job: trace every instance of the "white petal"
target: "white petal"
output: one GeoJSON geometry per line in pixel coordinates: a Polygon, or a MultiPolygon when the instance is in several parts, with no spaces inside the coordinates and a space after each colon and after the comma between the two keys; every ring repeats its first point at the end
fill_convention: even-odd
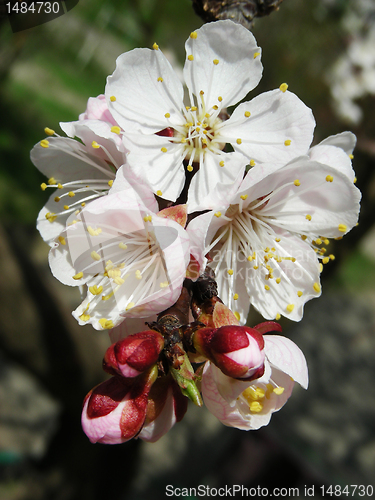
{"type": "Polygon", "coordinates": [[[346,175],[352,183],[354,181],[355,175],[354,171],[352,167],[352,163],[347,153],[341,149],[332,145],[321,144],[318,145],[311,148],[309,152],[309,156],[312,160],[323,164],[328,165],[346,175]]]}
{"type": "Polygon", "coordinates": [[[265,347],[265,353],[268,359],[271,364],[291,377],[304,388],[307,389],[308,385],[308,372],[306,360],[302,352],[296,344],[286,337],[275,335],[270,335],[264,335],[265,347]]]}
{"type": "Polygon", "coordinates": [[[195,96],[199,96],[200,91],[204,91],[204,98],[207,109],[218,103],[218,97],[222,96],[222,107],[236,104],[240,100],[259,83],[262,73],[262,65],[260,61],[261,50],[257,45],[254,36],[246,29],[240,25],[227,20],[206,24],[195,32],[198,37],[188,39],[185,46],[187,55],[184,70],[184,78],[189,89],[195,96]],[[193,56],[193,61],[189,60],[187,56],[193,56]],[[219,62],[214,64],[214,60],[219,62]],[[259,56],[254,57],[255,53],[259,56]]]}
{"type": "Polygon", "coordinates": [[[343,149],[348,155],[352,154],[356,144],[356,137],[351,131],[347,131],[331,136],[330,136],[319,143],[318,146],[329,145],[337,147],[343,149]]]}
{"type": "Polygon", "coordinates": [[[242,180],[246,164],[246,159],[241,155],[236,153],[220,154],[204,153],[203,161],[198,171],[194,176],[191,182],[188,193],[188,212],[190,213],[203,210],[212,209],[224,203],[233,196],[242,180]],[[224,167],[219,165],[221,161],[224,161],[224,167]]]}
{"type": "Polygon", "coordinates": [[[274,239],[264,240],[268,246],[276,248],[275,254],[280,260],[271,258],[268,263],[272,269],[273,278],[267,280],[268,270],[258,263],[259,269],[255,270],[248,267],[246,285],[251,302],[265,319],[274,319],[278,313],[298,322],[302,318],[304,304],[309,300],[320,295],[320,285],[319,268],[317,256],[313,249],[299,237],[282,233],[277,235],[281,240],[278,244],[274,239]]]}
{"type": "Polygon", "coordinates": [[[181,110],[183,106],[183,88],[181,83],[167,59],[160,50],[153,50],[145,49],[135,49],[118,57],[114,73],[108,77],[105,92],[109,109],[120,126],[126,131],[139,130],[145,133],[153,133],[168,127],[173,122],[181,123],[181,110]],[[167,112],[170,116],[169,120],[164,116],[167,112]]]}
{"type": "Polygon", "coordinates": [[[185,175],[183,165],[183,150],[179,145],[171,143],[168,138],[155,135],[150,136],[133,134],[124,139],[126,145],[131,151],[127,158],[127,162],[139,178],[149,185],[154,192],[165,199],[175,201],[181,192],[185,182],[185,175]],[[163,153],[162,148],[168,150],[163,153]]]}
{"type": "Polygon", "coordinates": [[[106,162],[96,156],[96,150],[87,148],[75,140],[69,138],[57,137],[48,138],[49,146],[48,148],[41,147],[39,143],[35,145],[30,154],[32,161],[39,171],[48,177],[55,177],[57,181],[62,183],[76,180],[89,179],[113,179],[113,173],[106,162]]]}
{"type": "Polygon", "coordinates": [[[110,194],[130,189],[134,189],[135,190],[145,206],[147,208],[154,213],[158,212],[158,205],[155,197],[151,189],[143,182],[141,180],[130,167],[129,165],[124,165],[116,172],[116,177],[110,190],[109,193],[110,194]]]}
{"type": "Polygon", "coordinates": [[[251,101],[240,104],[233,113],[230,119],[223,124],[220,134],[225,142],[230,142],[235,150],[245,155],[249,160],[253,159],[256,164],[266,162],[279,164],[285,164],[293,158],[300,155],[306,154],[312,140],[315,121],[311,111],[297,96],[290,92],[277,89],[259,95],[251,101]],[[245,117],[246,110],[251,113],[250,117],[245,117]],[[289,145],[285,145],[285,141],[290,141],[289,145]]]}
{"type": "Polygon", "coordinates": [[[349,231],[357,222],[359,210],[360,192],[349,180],[347,176],[331,167],[301,157],[274,172],[253,187],[249,192],[249,198],[254,199],[273,193],[267,204],[261,211],[263,217],[269,217],[273,226],[301,234],[329,237],[339,237],[349,231]],[[300,185],[296,186],[293,181],[299,180],[300,185]],[[340,231],[339,226],[346,229],[340,231]],[[333,179],[331,183],[328,179],[333,179]]]}

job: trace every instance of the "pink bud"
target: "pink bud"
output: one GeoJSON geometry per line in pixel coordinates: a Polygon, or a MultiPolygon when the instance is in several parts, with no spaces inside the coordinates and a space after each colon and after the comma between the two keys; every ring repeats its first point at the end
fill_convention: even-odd
{"type": "Polygon", "coordinates": [[[264,342],[262,334],[255,329],[246,326],[228,325],[216,329],[208,328],[203,328],[195,332],[193,339],[195,349],[205,356],[217,366],[227,376],[244,380],[252,380],[261,377],[264,372],[264,342]]]}
{"type": "Polygon", "coordinates": [[[95,387],[85,398],[81,421],[83,429],[92,443],[98,442],[106,444],[118,444],[129,440],[137,435],[143,427],[145,420],[150,389],[157,376],[157,367],[153,368],[139,377],[131,379],[116,376],[95,387]]]}
{"type": "Polygon", "coordinates": [[[145,371],[157,361],[160,353],[164,345],[164,340],[161,334],[153,330],[149,330],[131,335],[110,346],[106,352],[103,361],[103,369],[108,373],[115,375],[121,375],[124,377],[136,377],[145,371]]]}

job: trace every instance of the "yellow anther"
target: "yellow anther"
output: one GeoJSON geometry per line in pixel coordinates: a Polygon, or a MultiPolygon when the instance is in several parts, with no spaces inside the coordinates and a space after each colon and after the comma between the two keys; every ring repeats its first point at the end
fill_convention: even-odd
{"type": "Polygon", "coordinates": [[[308,214],[305,216],[306,220],[311,221],[312,220],[312,216],[309,214],[308,214]]]}
{"type": "Polygon", "coordinates": [[[92,144],[91,144],[94,149],[99,149],[100,147],[100,146],[96,141],[92,141],[92,144]]]}
{"type": "Polygon", "coordinates": [[[40,186],[43,191],[45,191],[47,188],[47,184],[46,183],[42,183],[41,186],[40,186]]]}
{"type": "Polygon", "coordinates": [[[92,251],[91,254],[91,258],[97,261],[101,260],[101,256],[95,251],[92,251]]]}
{"type": "Polygon", "coordinates": [[[240,145],[242,142],[242,141],[239,137],[237,140],[236,138],[236,143],[240,145]]]}
{"type": "Polygon", "coordinates": [[[122,278],[118,276],[119,277],[115,277],[113,281],[114,281],[114,283],[120,286],[121,285],[126,281],[122,278]]]}
{"type": "Polygon", "coordinates": [[[158,44],[155,42],[152,47],[153,47],[154,50],[158,50],[159,48],[158,44]]]}
{"type": "MultiPolygon", "coordinates": [[[[200,141],[204,144],[208,144],[206,143],[208,142],[206,138],[204,138],[200,141]]],[[[200,130],[198,129],[197,129],[198,131],[200,130]]]]}
{"type": "Polygon", "coordinates": [[[55,131],[54,130],[47,127],[44,130],[44,131],[46,134],[47,135],[51,136],[55,134],[55,131]]]}
{"type": "Polygon", "coordinates": [[[143,220],[146,222],[151,222],[152,220],[152,216],[150,215],[146,215],[148,216],[144,216],[143,220]]]}
{"type": "Polygon", "coordinates": [[[103,301],[106,301],[113,297],[114,293],[114,291],[113,291],[107,295],[103,295],[102,298],[103,301]]]}
{"type": "Polygon", "coordinates": [[[223,160],[219,162],[220,167],[224,167],[224,161],[223,160]]]}
{"type": "Polygon", "coordinates": [[[322,260],[323,264],[327,264],[329,261],[330,260],[329,257],[324,257],[322,260]]]}
{"type": "Polygon", "coordinates": [[[122,249],[125,250],[127,249],[127,245],[125,243],[121,242],[120,242],[118,246],[122,249]]]}
{"type": "Polygon", "coordinates": [[[216,212],[214,215],[218,218],[222,216],[220,215],[222,215],[220,211],[216,212]]]}
{"type": "Polygon", "coordinates": [[[81,205],[83,207],[85,207],[86,203],[84,202],[82,202],[81,205]]]}
{"type": "Polygon", "coordinates": [[[314,291],[318,293],[321,291],[321,287],[320,286],[316,281],[313,286],[313,289],[316,290],[314,291]]]}
{"type": "Polygon", "coordinates": [[[218,59],[214,59],[213,61],[214,65],[218,65],[219,64],[219,60],[218,59]]]}
{"type": "Polygon", "coordinates": [[[40,146],[44,148],[48,148],[49,146],[49,141],[46,139],[45,139],[40,142],[40,146]]]}
{"type": "Polygon", "coordinates": [[[290,313],[294,310],[295,305],[293,304],[288,304],[286,308],[286,311],[290,313]]]}
{"type": "Polygon", "coordinates": [[[140,270],[136,270],[135,273],[136,280],[137,279],[139,280],[142,279],[142,275],[140,270]]]}
{"type": "Polygon", "coordinates": [[[75,275],[73,277],[74,280],[78,280],[82,278],[83,276],[83,272],[80,272],[75,275]]]}
{"type": "Polygon", "coordinates": [[[250,166],[253,167],[255,166],[255,162],[252,158],[250,161],[250,166]]]}
{"type": "Polygon", "coordinates": [[[270,286],[269,285],[265,285],[264,287],[266,291],[269,291],[270,290],[270,286]]]}
{"type": "Polygon", "coordinates": [[[165,113],[165,115],[163,115],[167,118],[170,118],[170,113],[165,113]]]}
{"type": "Polygon", "coordinates": [[[278,312],[275,317],[275,318],[277,321],[280,320],[281,316],[278,312]]]}
{"type": "Polygon", "coordinates": [[[241,317],[239,312],[237,310],[236,312],[235,310],[234,315],[239,322],[241,318],[241,317]]]}
{"type": "MultiPolygon", "coordinates": [[[[281,239],[280,238],[276,238],[275,240],[277,243],[281,241],[281,239]]],[[[275,251],[275,250],[274,249],[274,251],[275,251]]]]}
{"type": "Polygon", "coordinates": [[[161,150],[164,154],[165,153],[167,152],[167,148],[166,147],[162,147],[161,150]]]}
{"type": "Polygon", "coordinates": [[[48,221],[52,223],[53,222],[56,220],[57,216],[55,213],[53,213],[48,212],[45,216],[48,221]]]}
{"type": "Polygon", "coordinates": [[[300,187],[300,182],[297,178],[295,181],[294,179],[294,185],[298,187],[299,185],[300,187]]]}
{"type": "Polygon", "coordinates": [[[197,39],[197,32],[193,31],[195,32],[191,32],[190,34],[190,38],[195,39],[197,39]]]}
{"type": "Polygon", "coordinates": [[[157,81],[159,82],[163,82],[163,78],[162,77],[158,77],[157,81]]]}
{"type": "Polygon", "coordinates": [[[350,154],[348,155],[350,159],[353,159],[354,157],[354,155],[352,154],[350,154]]]}
{"type": "Polygon", "coordinates": [[[66,245],[66,241],[64,237],[60,236],[58,238],[59,242],[63,245],[66,245]]]}
{"type": "Polygon", "coordinates": [[[246,194],[242,195],[239,197],[243,200],[246,200],[248,197],[248,195],[246,194]]]}
{"type": "Polygon", "coordinates": [[[354,185],[357,181],[357,177],[354,177],[353,181],[354,185]]]}
{"type": "Polygon", "coordinates": [[[68,210],[70,208],[69,205],[64,205],[63,209],[64,207],[64,210],[68,210]]]}
{"type": "Polygon", "coordinates": [[[114,96],[110,96],[110,100],[111,102],[115,102],[116,101],[116,97],[114,96]]]}
{"type": "Polygon", "coordinates": [[[235,300],[238,300],[239,296],[236,292],[233,296],[234,301],[235,300]]]}
{"type": "Polygon", "coordinates": [[[289,146],[291,144],[291,140],[289,139],[287,140],[285,140],[284,143],[285,146],[289,146]]]}
{"type": "Polygon", "coordinates": [[[251,115],[251,113],[249,111],[245,111],[244,114],[245,117],[250,117],[251,115]]]}
{"type": "Polygon", "coordinates": [[[112,126],[111,128],[111,132],[116,134],[120,134],[121,132],[121,131],[120,127],[115,125],[116,126],[112,126]]]}
{"type": "Polygon", "coordinates": [[[259,387],[254,387],[250,386],[242,392],[243,397],[249,402],[256,401],[263,399],[264,399],[265,395],[265,390],[259,387]]]}
{"type": "Polygon", "coordinates": [[[126,307],[126,311],[127,311],[129,310],[135,306],[135,303],[134,302],[130,302],[126,307]]]}
{"type": "Polygon", "coordinates": [[[194,56],[192,55],[190,55],[186,58],[190,61],[193,61],[194,60],[194,56]]]}
{"type": "Polygon", "coordinates": [[[329,255],[330,260],[335,260],[335,256],[332,254],[329,255]]]}
{"type": "Polygon", "coordinates": [[[325,179],[327,182],[333,182],[333,176],[329,175],[327,175],[325,179]]]}
{"type": "Polygon", "coordinates": [[[233,269],[228,269],[227,272],[231,277],[234,273],[233,269]]]}
{"type": "Polygon", "coordinates": [[[64,186],[60,183],[58,183],[57,186],[58,189],[62,189],[63,187],[64,186]]]}
{"type": "Polygon", "coordinates": [[[218,106],[216,105],[214,105],[213,108],[214,110],[218,110],[218,106]]]}
{"type": "Polygon", "coordinates": [[[252,267],[254,268],[252,269],[256,270],[260,267],[256,265],[252,267]]]}
{"type": "Polygon", "coordinates": [[[273,390],[273,391],[276,395],[280,395],[283,394],[284,390],[285,390],[284,387],[275,387],[273,390]]]}
{"type": "Polygon", "coordinates": [[[302,291],[298,291],[297,293],[298,297],[300,297],[304,294],[303,293],[302,291]]]}
{"type": "Polygon", "coordinates": [[[190,165],[188,165],[187,168],[188,171],[191,172],[193,171],[193,167],[190,165]]]}
{"type": "Polygon", "coordinates": [[[250,403],[249,406],[250,411],[254,413],[258,413],[262,411],[263,407],[263,405],[258,401],[254,401],[250,403]]]}
{"type": "Polygon", "coordinates": [[[253,57],[254,59],[260,55],[260,52],[255,52],[253,57]]]}
{"type": "Polygon", "coordinates": [[[90,319],[90,315],[85,312],[83,313],[81,313],[83,314],[79,316],[79,319],[84,322],[86,322],[90,319]]]}
{"type": "Polygon", "coordinates": [[[103,287],[101,286],[94,285],[89,287],[89,291],[94,295],[98,295],[102,293],[103,289],[103,287]]]}
{"type": "Polygon", "coordinates": [[[115,326],[114,325],[112,321],[113,320],[108,320],[105,318],[103,318],[99,320],[99,324],[101,325],[103,329],[111,329],[115,326]]]}
{"type": "Polygon", "coordinates": [[[280,85],[279,89],[284,93],[285,93],[288,88],[288,85],[285,83],[284,83],[280,85]]]}
{"type": "Polygon", "coordinates": [[[252,256],[248,256],[247,259],[250,263],[253,259],[253,257],[252,256]]]}
{"type": "Polygon", "coordinates": [[[96,236],[100,234],[102,231],[102,229],[100,228],[94,229],[90,226],[88,226],[87,229],[88,233],[92,236],[96,236]]]}
{"type": "Polygon", "coordinates": [[[47,181],[49,185],[55,185],[56,183],[56,181],[54,177],[52,177],[47,181]]]}
{"type": "Polygon", "coordinates": [[[162,191],[161,190],[157,190],[156,193],[157,196],[161,197],[162,195],[162,191]]]}
{"type": "Polygon", "coordinates": [[[347,226],[344,224],[339,224],[338,228],[340,232],[346,232],[347,230],[347,226]]]}
{"type": "Polygon", "coordinates": [[[322,240],[319,238],[318,237],[315,241],[315,244],[320,245],[322,244],[322,240]]]}
{"type": "Polygon", "coordinates": [[[113,183],[113,180],[109,180],[108,183],[109,187],[112,187],[113,183]]]}
{"type": "Polygon", "coordinates": [[[223,99],[220,95],[218,98],[219,103],[220,101],[221,103],[223,99]]]}
{"type": "Polygon", "coordinates": [[[190,109],[190,107],[189,106],[185,106],[185,108],[188,112],[190,109]]]}
{"type": "Polygon", "coordinates": [[[69,197],[74,197],[75,195],[76,194],[72,191],[71,190],[68,194],[69,197]]]}
{"type": "Polygon", "coordinates": [[[164,281],[166,282],[161,282],[159,286],[161,287],[159,288],[165,288],[169,286],[169,285],[168,281],[164,281]]]}
{"type": "Polygon", "coordinates": [[[319,272],[322,273],[323,269],[323,264],[321,263],[319,263],[319,272]]]}

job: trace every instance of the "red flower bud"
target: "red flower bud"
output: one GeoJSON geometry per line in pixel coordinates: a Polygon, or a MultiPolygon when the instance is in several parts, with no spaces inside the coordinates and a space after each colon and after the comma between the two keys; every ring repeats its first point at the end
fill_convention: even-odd
{"type": "Polygon", "coordinates": [[[108,373],[115,375],[121,375],[124,377],[135,377],[147,370],[151,366],[155,364],[164,345],[164,337],[159,333],[152,330],[148,330],[127,337],[110,346],[106,352],[103,361],[103,369],[108,373]]]}
{"type": "Polygon", "coordinates": [[[210,328],[203,328],[195,332],[193,338],[194,347],[197,351],[205,356],[218,367],[225,375],[243,380],[252,380],[261,377],[264,372],[264,361],[265,357],[263,336],[256,329],[244,326],[228,325],[216,329],[210,328]]]}
{"type": "Polygon", "coordinates": [[[113,377],[93,389],[85,398],[82,416],[82,428],[92,443],[98,442],[106,444],[118,444],[129,440],[137,435],[144,425],[147,409],[149,393],[152,385],[156,379],[158,372],[156,366],[136,378],[113,377]]]}

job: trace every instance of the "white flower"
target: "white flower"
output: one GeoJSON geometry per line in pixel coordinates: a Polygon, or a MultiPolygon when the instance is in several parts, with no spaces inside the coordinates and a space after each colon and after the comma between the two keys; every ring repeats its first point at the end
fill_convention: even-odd
{"type": "MultiPolygon", "coordinates": [[[[333,159],[334,153],[351,161],[340,148],[330,145],[321,145],[310,154],[316,159],[326,157],[332,166],[320,163],[305,156],[297,158],[281,168],[276,168],[272,165],[261,165],[251,168],[235,193],[229,187],[226,201],[221,191],[215,209],[198,216],[190,222],[187,228],[192,240],[192,253],[204,269],[207,262],[206,255],[208,251],[213,261],[209,264],[215,271],[220,297],[228,307],[234,311],[241,323],[245,323],[250,301],[265,319],[277,319],[282,315],[297,321],[301,319],[305,302],[321,294],[320,273],[323,265],[332,257],[327,255],[328,238],[342,237],[357,223],[359,210],[360,192],[353,184],[348,166],[343,165],[341,171],[333,159]]],[[[215,206],[214,193],[210,202],[215,206]]]]}
{"type": "Polygon", "coordinates": [[[292,341],[284,337],[275,335],[264,335],[265,347],[265,372],[263,376],[250,384],[228,377],[212,364],[208,362],[205,368],[202,380],[202,392],[205,405],[223,424],[243,430],[254,430],[268,424],[273,412],[278,411],[286,402],[292,394],[294,382],[298,383],[307,390],[308,382],[308,374],[306,361],[302,352],[292,341]]]}
{"type": "Polygon", "coordinates": [[[155,197],[140,196],[121,174],[121,170],[109,194],[92,202],[82,210],[75,220],[69,221],[66,229],[60,235],[50,253],[50,266],[55,277],[65,284],[72,286],[87,285],[87,294],[81,305],[72,313],[81,324],[91,323],[96,329],[111,329],[122,322],[125,317],[147,317],[160,312],[173,305],[179,296],[189,260],[189,237],[179,223],[166,217],[163,211],[156,214],[157,206],[155,197]]]}
{"type": "Polygon", "coordinates": [[[183,72],[189,95],[189,105],[185,107],[183,100],[184,92],[182,84],[158,46],[154,43],[154,49],[135,49],[118,57],[116,71],[108,79],[106,94],[109,109],[118,123],[127,132],[123,142],[130,151],[129,162],[132,167],[141,172],[155,193],[169,200],[176,200],[185,183],[184,159],[189,172],[195,172],[199,161],[199,169],[192,179],[189,191],[188,206],[189,212],[205,208],[205,197],[218,183],[227,184],[233,183],[244,171],[244,165],[272,161],[278,164],[285,163],[294,157],[306,153],[311,141],[315,123],[311,111],[293,94],[287,91],[287,85],[283,84],[280,88],[260,95],[251,101],[240,104],[230,119],[224,122],[222,113],[226,108],[239,102],[257,85],[261,77],[262,69],[260,58],[261,51],[253,35],[242,26],[227,20],[207,24],[192,33],[186,43],[186,60],[183,72]],[[223,153],[226,142],[233,146],[235,153],[223,153]],[[155,135],[167,129],[168,135],[155,135]],[[241,161],[240,153],[246,158],[241,161]]]}
{"type": "MultiPolygon", "coordinates": [[[[49,180],[41,185],[43,190],[53,188],[54,192],[38,215],[37,227],[45,241],[52,245],[55,238],[64,230],[67,219],[74,213],[78,213],[87,203],[106,194],[109,190],[115,177],[116,172],[120,166],[126,163],[126,150],[120,137],[120,128],[107,121],[109,112],[95,113],[102,118],[82,119],[76,122],[60,123],[61,128],[71,137],[77,136],[82,140],[83,144],[71,138],[61,137],[52,130],[47,128],[45,130],[49,137],[36,144],[31,152],[31,159],[34,164],[49,180]]],[[[91,109],[95,100],[103,106],[103,99],[98,98],[89,100],[88,108],[84,116],[88,113],[90,117],[95,116],[91,109]]]]}

